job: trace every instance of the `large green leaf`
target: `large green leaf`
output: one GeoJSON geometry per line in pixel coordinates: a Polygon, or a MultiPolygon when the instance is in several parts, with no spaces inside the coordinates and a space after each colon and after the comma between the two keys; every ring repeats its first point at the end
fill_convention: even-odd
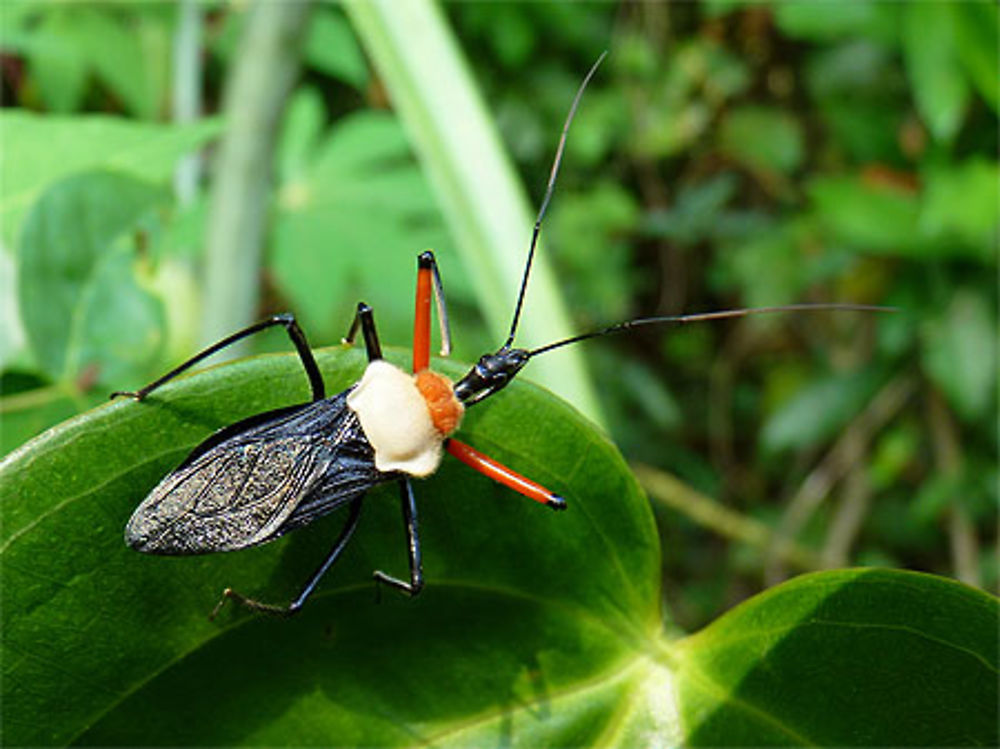
{"type": "MultiPolygon", "coordinates": [[[[213,624],[206,617],[225,585],[276,601],[289,600],[327,550],[343,519],[336,514],[270,545],[233,554],[184,558],[143,557],[124,547],[122,526],[143,495],[212,429],[245,415],[306,397],[306,381],[294,356],[270,356],[223,366],[167,386],[143,403],[119,400],[57,427],[12,455],[2,467],[4,744],[233,744],[237,743],[371,745],[408,743],[429,737],[467,745],[529,730],[536,743],[588,743],[635,684],[637,654],[653,650],[659,629],[658,541],[649,508],[616,450],[576,413],[536,388],[517,383],[487,404],[471,410],[463,433],[469,441],[568,498],[569,509],[559,515],[494,484],[448,458],[437,475],[418,484],[427,589],[412,602],[387,593],[376,603],[370,575],[376,567],[403,574],[407,565],[396,490],[373,491],[363,514],[358,537],[298,619],[278,622],[230,608],[213,624]]],[[[360,374],[363,356],[359,351],[332,351],[319,356],[331,389],[343,388],[360,374]]]]}
{"type": "Polygon", "coordinates": [[[678,687],[687,744],[705,746],[996,746],[998,742],[998,605],[993,597],[953,581],[915,573],[872,569],[834,571],[803,576],[746,602],[683,643],[678,687]]]}
{"type": "MultiPolygon", "coordinates": [[[[575,412],[538,388],[520,382],[468,414],[464,438],[569,498],[569,510],[557,515],[446,459],[439,473],[417,485],[427,587],[417,600],[386,593],[376,602],[369,573],[376,567],[403,574],[407,560],[395,491],[372,491],[357,537],[298,618],[280,621],[229,606],[214,623],[205,618],[224,585],[274,601],[288,601],[322,557],[343,520],[335,514],[270,545],[230,554],[183,558],[144,557],[123,547],[120,531],[135,504],[203,435],[235,418],[306,397],[306,380],[295,358],[286,354],[236,362],[170,383],[143,403],[115,401],[49,431],[0,464],[3,655],[2,736],[5,745],[398,745],[641,746],[672,744],[842,744],[996,743],[997,601],[974,589],[931,576],[881,570],[853,570],[804,576],[741,605],[699,634],[676,643],[664,637],[659,600],[659,549],[650,511],[616,450],[575,412]]],[[[319,360],[331,390],[348,385],[364,367],[361,351],[321,351],[319,360]]]]}

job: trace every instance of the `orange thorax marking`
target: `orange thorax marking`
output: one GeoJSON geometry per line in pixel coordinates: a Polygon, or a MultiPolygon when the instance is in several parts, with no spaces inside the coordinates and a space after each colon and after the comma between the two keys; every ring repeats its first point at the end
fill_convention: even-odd
{"type": "Polygon", "coordinates": [[[448,436],[457,429],[464,413],[464,405],[455,397],[452,383],[445,377],[428,369],[424,369],[415,375],[416,386],[426,402],[434,427],[444,436],[448,436]]]}

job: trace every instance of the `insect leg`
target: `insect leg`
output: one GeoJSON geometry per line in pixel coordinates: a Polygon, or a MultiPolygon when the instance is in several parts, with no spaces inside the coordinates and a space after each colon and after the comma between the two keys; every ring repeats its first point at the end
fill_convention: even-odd
{"type": "Polygon", "coordinates": [[[376,584],[385,583],[414,596],[420,592],[424,584],[423,577],[421,549],[419,540],[417,510],[411,483],[409,479],[403,479],[399,482],[402,504],[403,516],[407,532],[409,551],[410,580],[408,583],[388,575],[380,570],[373,573],[376,584]]]}
{"type": "Polygon", "coordinates": [[[202,351],[153,382],[136,391],[114,391],[110,397],[128,396],[140,401],[150,393],[203,359],[252,334],[277,325],[283,325],[295,347],[309,379],[313,401],[322,400],[325,396],[325,387],[314,357],[304,334],[292,313],[284,313],[272,316],[233,334],[202,351]]]}
{"type": "Polygon", "coordinates": [[[312,593],[320,580],[342,553],[357,527],[363,496],[352,501],[349,517],[337,540],[324,560],[311,576],[302,590],[292,603],[286,607],[255,601],[227,587],[223,592],[222,597],[208,618],[214,619],[227,599],[231,598],[248,608],[278,615],[289,616],[298,612],[312,593]]]}
{"type": "Polygon", "coordinates": [[[443,294],[443,288],[436,260],[431,251],[425,251],[418,256],[418,266],[413,351],[413,372],[416,373],[428,368],[430,356],[431,320],[431,303],[432,291],[436,305],[441,337],[441,356],[447,356],[451,351],[450,329],[447,311],[443,294]]]}
{"type": "Polygon", "coordinates": [[[454,439],[449,439],[446,443],[446,450],[467,465],[481,473],[525,496],[557,510],[565,509],[567,505],[565,499],[536,483],[524,477],[466,444],[454,439]]]}
{"type": "Polygon", "coordinates": [[[356,313],[347,335],[343,338],[343,343],[352,345],[359,327],[361,328],[369,362],[382,359],[382,352],[375,325],[372,308],[364,302],[358,302],[356,313]]]}

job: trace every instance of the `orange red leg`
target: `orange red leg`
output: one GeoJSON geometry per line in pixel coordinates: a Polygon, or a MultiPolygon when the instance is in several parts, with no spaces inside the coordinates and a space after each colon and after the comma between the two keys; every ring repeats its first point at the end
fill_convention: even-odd
{"type": "Polygon", "coordinates": [[[475,470],[527,497],[557,510],[566,509],[566,500],[540,485],[524,477],[486,455],[466,444],[454,439],[449,439],[445,444],[447,452],[475,470]]]}
{"type": "Polygon", "coordinates": [[[432,272],[434,263],[433,254],[426,252],[418,256],[418,264],[413,351],[413,366],[412,371],[416,373],[428,368],[430,357],[431,318],[432,272]]]}
{"type": "Polygon", "coordinates": [[[441,279],[433,253],[429,250],[418,255],[418,269],[413,349],[413,372],[417,373],[428,368],[430,356],[431,318],[431,304],[432,294],[436,304],[441,340],[441,356],[447,356],[451,351],[450,329],[447,311],[444,300],[441,279]]]}

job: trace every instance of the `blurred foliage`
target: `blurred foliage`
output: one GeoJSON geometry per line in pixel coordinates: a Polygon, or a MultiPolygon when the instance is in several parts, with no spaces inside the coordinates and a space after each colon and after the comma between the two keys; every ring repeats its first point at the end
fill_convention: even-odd
{"type": "MultiPolygon", "coordinates": [[[[896,305],[896,315],[800,314],[633,333],[586,346],[613,438],[628,457],[666,470],[746,516],[789,531],[818,554],[847,546],[849,564],[877,563],[957,575],[988,588],[996,587],[997,436],[998,22],[994,3],[746,3],[715,0],[698,4],[457,2],[444,8],[535,201],[540,201],[566,107],[587,68],[605,47],[611,54],[586,93],[573,129],[545,234],[561,273],[563,289],[581,331],[629,317],[797,302],[844,301],[896,305]]],[[[169,174],[182,153],[209,143],[221,126],[213,120],[244,21],[243,4],[205,4],[203,108],[210,116],[196,125],[170,124],[171,56],[177,5],[8,2],[0,4],[3,145],[0,363],[4,453],[111,390],[145,383],[190,352],[197,336],[200,256],[211,174],[191,203],[170,196],[169,174]]],[[[409,341],[414,256],[427,246],[438,252],[452,309],[458,357],[470,360],[490,346],[474,294],[425,178],[348,23],[336,5],[317,6],[303,48],[303,76],[287,108],[277,150],[261,314],[290,308],[300,315],[315,346],[338,341],[359,298],[374,304],[385,341],[409,341]]],[[[673,510],[660,509],[666,595],[685,629],[698,625],[788,571],[766,549],[729,539],[673,510]]],[[[286,348],[279,335],[259,343],[263,349],[286,348]]]]}

